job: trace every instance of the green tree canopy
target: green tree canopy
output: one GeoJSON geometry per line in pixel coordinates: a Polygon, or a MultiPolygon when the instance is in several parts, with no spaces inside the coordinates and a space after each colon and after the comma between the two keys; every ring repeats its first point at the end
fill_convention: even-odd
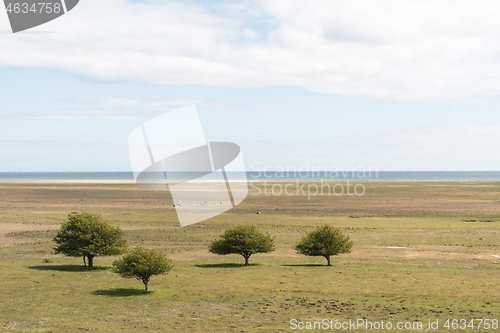
{"type": "Polygon", "coordinates": [[[248,266],[249,264],[248,260],[251,255],[257,253],[268,253],[275,250],[274,238],[268,233],[261,232],[255,225],[236,225],[236,226],[228,228],[219,238],[215,239],[208,244],[209,252],[220,255],[237,254],[242,255],[245,259],[245,265],[248,266]]]}
{"type": "Polygon", "coordinates": [[[68,221],[62,224],[61,228],[54,239],[57,245],[54,249],[56,254],[61,253],[67,256],[83,256],[85,263],[85,258],[88,258],[88,268],[93,270],[93,260],[95,256],[107,256],[125,253],[128,248],[127,242],[123,235],[123,231],[119,228],[111,225],[99,215],[87,212],[83,212],[79,214],[72,214],[68,215],[68,221]]]}
{"type": "Polygon", "coordinates": [[[298,253],[308,256],[324,256],[327,260],[328,266],[331,266],[330,260],[330,256],[345,253],[350,253],[353,243],[348,236],[344,235],[341,230],[325,224],[325,225],[319,227],[307,234],[296,244],[295,249],[298,253]]]}
{"type": "Polygon", "coordinates": [[[145,292],[149,292],[149,283],[151,276],[155,275],[164,274],[171,270],[173,267],[172,261],[163,253],[155,249],[147,249],[143,247],[136,247],[133,251],[127,254],[122,258],[116,260],[112,263],[114,272],[115,272],[126,278],[135,278],[142,281],[145,286],[145,292]]]}

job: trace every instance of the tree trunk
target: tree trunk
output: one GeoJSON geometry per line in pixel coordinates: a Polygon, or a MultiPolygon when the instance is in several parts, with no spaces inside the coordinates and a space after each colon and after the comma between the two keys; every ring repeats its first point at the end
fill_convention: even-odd
{"type": "Polygon", "coordinates": [[[83,257],[84,266],[87,267],[86,258],[85,254],[83,257]]]}
{"type": "Polygon", "coordinates": [[[330,256],[325,256],[325,257],[327,260],[327,266],[331,266],[330,258],[331,260],[330,256]]]}
{"type": "Polygon", "coordinates": [[[95,257],[91,256],[86,257],[88,258],[88,268],[89,270],[93,270],[93,258],[95,257]]]}
{"type": "Polygon", "coordinates": [[[245,266],[249,266],[249,259],[250,255],[246,255],[244,256],[245,260],[245,266]]]}
{"type": "Polygon", "coordinates": [[[149,293],[149,289],[148,285],[149,281],[143,281],[143,282],[145,286],[145,293],[149,293]]]}

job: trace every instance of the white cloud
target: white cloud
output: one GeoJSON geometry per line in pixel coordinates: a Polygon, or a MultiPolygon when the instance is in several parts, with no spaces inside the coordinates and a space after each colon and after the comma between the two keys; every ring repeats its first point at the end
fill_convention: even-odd
{"type": "Polygon", "coordinates": [[[77,120],[127,120],[134,121],[143,119],[143,118],[135,114],[106,110],[66,109],[68,110],[55,110],[48,112],[20,112],[4,114],[0,116],[1,119],[29,119],[52,120],[68,120],[72,121],[77,120]]]}
{"type": "Polygon", "coordinates": [[[179,99],[171,100],[157,100],[137,99],[122,97],[109,96],[104,99],[94,102],[98,105],[107,109],[131,110],[130,109],[141,111],[171,111],[178,108],[184,107],[188,105],[195,104],[198,106],[205,108],[213,108],[226,107],[227,105],[206,100],[199,99],[197,100],[183,100],[179,99]]]}
{"type": "MultiPolygon", "coordinates": [[[[140,82],[154,84],[189,84],[232,87],[299,86],[319,92],[401,99],[450,98],[477,100],[500,93],[500,43],[500,22],[497,18],[500,3],[490,0],[472,2],[463,0],[434,0],[430,1],[386,0],[374,2],[366,0],[312,1],[286,0],[248,1],[233,5],[212,5],[207,9],[198,4],[169,1],[155,1],[148,3],[134,3],[123,0],[85,0],[65,16],[39,27],[33,31],[52,30],[53,34],[0,34],[0,65],[11,66],[57,68],[102,80],[140,82]],[[267,26],[276,27],[266,31],[267,26]]],[[[6,15],[0,15],[0,29],[8,30],[8,21],[6,15]]]]}
{"type": "MultiPolygon", "coordinates": [[[[90,102],[82,103],[91,107],[89,108],[58,109],[45,112],[16,112],[0,114],[0,119],[34,119],[57,120],[121,120],[128,121],[145,120],[155,116],[161,113],[170,111],[193,104],[206,109],[224,107],[225,105],[206,100],[155,100],[137,99],[109,96],[104,99],[90,102]]],[[[76,106],[79,102],[73,102],[76,106]]]]}

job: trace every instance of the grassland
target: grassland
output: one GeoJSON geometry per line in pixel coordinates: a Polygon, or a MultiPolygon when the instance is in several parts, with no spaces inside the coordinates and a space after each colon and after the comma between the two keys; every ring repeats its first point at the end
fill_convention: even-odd
{"type": "Polygon", "coordinates": [[[425,329],[429,319],[439,321],[440,329],[435,332],[492,332],[485,329],[448,330],[442,326],[447,319],[500,319],[500,182],[368,182],[364,196],[333,195],[313,196],[308,200],[307,193],[290,196],[270,192],[262,183],[255,183],[248,198],[232,211],[198,224],[180,228],[168,191],[142,190],[132,184],[36,183],[0,183],[0,332],[291,332],[289,320],[311,321],[325,319],[336,321],[363,318],[373,321],[409,322],[422,321],[425,329]],[[86,271],[80,258],[69,258],[53,254],[51,239],[68,214],[74,211],[92,211],[100,214],[123,229],[131,245],[145,245],[166,250],[174,260],[176,266],[168,275],[153,277],[150,286],[152,294],[144,294],[141,281],[122,279],[109,269],[113,258],[99,257],[95,259],[96,271],[86,271]],[[253,223],[276,236],[277,249],[274,253],[251,256],[251,267],[242,267],[243,259],[238,256],[219,257],[208,253],[205,244],[228,226],[236,223],[253,223]],[[332,258],[333,267],[325,267],[325,259],[300,256],[293,251],[293,244],[306,232],[323,223],[342,228],[354,241],[353,253],[332,258]]]}

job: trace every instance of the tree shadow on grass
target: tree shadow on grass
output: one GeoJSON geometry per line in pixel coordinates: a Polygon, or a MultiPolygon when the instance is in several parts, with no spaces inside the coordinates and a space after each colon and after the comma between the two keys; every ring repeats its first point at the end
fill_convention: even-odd
{"type": "Polygon", "coordinates": [[[150,295],[154,292],[145,293],[144,289],[128,288],[113,288],[115,289],[111,289],[97,290],[92,292],[92,294],[97,295],[116,297],[142,296],[146,295],[150,295]]]}
{"type": "Polygon", "coordinates": [[[295,267],[334,267],[332,266],[328,266],[325,264],[283,264],[280,266],[295,267]]]}
{"type": "Polygon", "coordinates": [[[243,265],[245,264],[226,263],[220,263],[216,264],[202,264],[194,265],[195,267],[204,268],[237,268],[253,266],[259,266],[259,264],[251,264],[248,266],[243,265]]]}
{"type": "MultiPolygon", "coordinates": [[[[92,271],[82,265],[37,265],[35,266],[30,266],[27,268],[31,269],[42,270],[59,271],[72,272],[92,271]]],[[[94,266],[93,270],[96,271],[100,271],[109,269],[109,267],[98,266],[94,266]]]]}

